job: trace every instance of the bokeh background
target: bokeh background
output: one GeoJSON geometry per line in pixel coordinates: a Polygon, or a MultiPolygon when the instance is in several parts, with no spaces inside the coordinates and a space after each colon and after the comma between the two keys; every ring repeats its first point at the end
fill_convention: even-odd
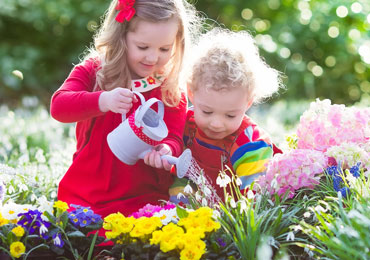
{"type": "MultiPolygon", "coordinates": [[[[341,103],[351,105],[370,99],[370,0],[346,0],[199,0],[193,3],[196,8],[212,20],[234,30],[247,30],[254,36],[267,63],[284,74],[284,83],[288,88],[270,102],[275,103],[281,101],[297,103],[310,100],[328,98],[334,103],[341,103]]],[[[0,103],[12,107],[22,105],[22,101],[38,103],[48,107],[52,93],[58,88],[67,76],[74,64],[78,63],[84,52],[91,44],[94,31],[99,26],[101,17],[109,4],[109,0],[0,0],[0,103]]]]}

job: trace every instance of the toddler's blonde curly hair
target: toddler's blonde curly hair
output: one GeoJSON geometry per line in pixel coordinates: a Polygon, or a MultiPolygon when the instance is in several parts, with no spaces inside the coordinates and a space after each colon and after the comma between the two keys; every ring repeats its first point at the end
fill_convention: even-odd
{"type": "Polygon", "coordinates": [[[232,88],[244,88],[248,95],[248,101],[253,100],[253,103],[257,103],[271,96],[275,93],[283,86],[280,79],[280,73],[268,66],[260,56],[254,40],[248,32],[244,31],[234,32],[226,29],[216,28],[204,34],[200,37],[198,42],[192,49],[191,54],[193,58],[188,61],[186,77],[189,89],[194,93],[200,88],[206,88],[210,90],[221,91],[226,91],[232,88]]]}

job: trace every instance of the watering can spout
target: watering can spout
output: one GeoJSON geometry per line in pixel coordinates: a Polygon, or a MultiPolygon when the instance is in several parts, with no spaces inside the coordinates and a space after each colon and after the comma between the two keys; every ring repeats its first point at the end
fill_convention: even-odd
{"type": "Polygon", "coordinates": [[[172,165],[176,165],[178,162],[179,158],[169,155],[163,155],[162,154],[161,159],[165,159],[172,165]]]}
{"type": "MultiPolygon", "coordinates": [[[[161,158],[167,160],[171,165],[175,165],[176,167],[177,177],[182,178],[188,173],[191,168],[192,164],[192,154],[190,149],[186,149],[179,157],[177,157],[169,155],[162,155],[161,158]]],[[[139,159],[144,159],[145,155],[151,151],[153,149],[148,149],[139,154],[139,159]]]]}
{"type": "Polygon", "coordinates": [[[163,159],[166,159],[169,163],[176,166],[177,174],[177,175],[179,178],[183,178],[188,173],[191,168],[192,162],[192,154],[190,149],[186,149],[178,158],[173,156],[168,155],[164,155],[160,157],[163,159]]]}

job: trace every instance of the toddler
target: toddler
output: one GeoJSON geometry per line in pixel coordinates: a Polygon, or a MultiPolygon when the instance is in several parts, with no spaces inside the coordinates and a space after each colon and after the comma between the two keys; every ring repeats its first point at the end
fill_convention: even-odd
{"type": "MultiPolygon", "coordinates": [[[[188,77],[188,97],[193,105],[187,113],[185,129],[183,138],[186,148],[191,149],[193,157],[204,171],[219,196],[223,198],[224,192],[223,188],[216,184],[220,171],[224,170],[226,164],[235,172],[242,182],[240,189],[244,190],[255,178],[264,173],[266,162],[276,153],[282,152],[271,142],[269,137],[246,113],[250,107],[277,92],[281,85],[278,72],[267,65],[259,55],[258,50],[252,37],[246,31],[234,32],[223,29],[213,29],[202,36],[199,42],[192,51],[195,58],[191,61],[190,71],[188,77]]],[[[187,181],[177,179],[170,191],[171,199],[177,202],[176,195],[187,181]]]]}

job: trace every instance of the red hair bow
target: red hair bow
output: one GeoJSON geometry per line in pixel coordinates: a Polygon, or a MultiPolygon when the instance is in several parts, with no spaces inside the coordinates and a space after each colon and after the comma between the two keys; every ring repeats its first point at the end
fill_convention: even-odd
{"type": "Polygon", "coordinates": [[[120,11],[119,12],[115,19],[117,22],[122,23],[124,22],[124,20],[130,21],[134,15],[136,11],[135,10],[133,7],[135,0],[119,0],[119,1],[115,9],[120,11]]]}

